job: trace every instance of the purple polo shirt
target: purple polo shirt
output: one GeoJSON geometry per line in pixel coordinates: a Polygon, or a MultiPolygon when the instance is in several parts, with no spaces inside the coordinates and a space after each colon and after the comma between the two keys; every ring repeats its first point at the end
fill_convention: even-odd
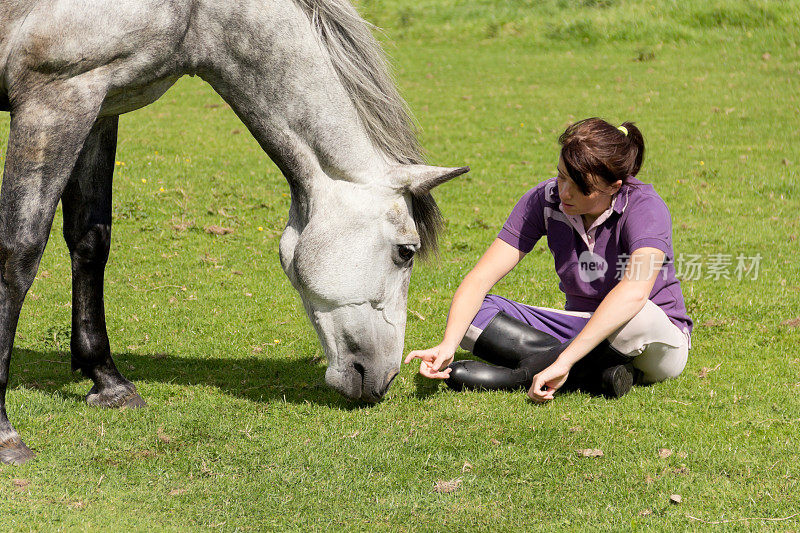
{"type": "Polygon", "coordinates": [[[630,177],[612,200],[611,206],[593,223],[589,230],[585,230],[580,216],[569,216],[561,211],[556,178],[552,178],[541,183],[523,195],[512,211],[498,237],[523,252],[530,252],[539,239],[546,235],[560,281],[559,288],[566,296],[565,310],[594,312],[602,300],[619,281],[632,252],[643,247],[657,248],[665,253],[665,263],[658,275],[649,297],[682,332],[691,333],[692,320],[688,317],[679,282],[675,275],[671,233],[671,217],[667,206],[651,185],[630,177]]]}

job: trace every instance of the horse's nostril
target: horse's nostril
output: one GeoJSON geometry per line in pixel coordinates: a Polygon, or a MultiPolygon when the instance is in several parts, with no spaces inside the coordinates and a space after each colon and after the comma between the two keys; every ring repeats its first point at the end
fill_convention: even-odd
{"type": "Polygon", "coordinates": [[[360,374],[362,382],[362,386],[363,386],[363,382],[365,375],[365,370],[364,366],[360,363],[358,362],[354,362],[353,365],[354,369],[360,374]]]}

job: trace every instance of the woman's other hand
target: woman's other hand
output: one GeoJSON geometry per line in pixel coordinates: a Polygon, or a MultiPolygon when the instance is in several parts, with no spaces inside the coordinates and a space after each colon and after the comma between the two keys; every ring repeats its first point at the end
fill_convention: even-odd
{"type": "Polygon", "coordinates": [[[528,397],[535,402],[539,403],[543,403],[553,399],[556,390],[563,386],[566,381],[571,368],[556,362],[534,376],[532,384],[528,392],[528,397]]]}
{"type": "Polygon", "coordinates": [[[420,359],[420,374],[427,378],[436,379],[446,379],[450,376],[451,368],[446,368],[453,360],[455,350],[444,346],[441,344],[434,347],[423,350],[416,350],[409,353],[404,362],[406,364],[417,358],[420,359]],[[445,370],[441,371],[444,366],[445,370]]]}

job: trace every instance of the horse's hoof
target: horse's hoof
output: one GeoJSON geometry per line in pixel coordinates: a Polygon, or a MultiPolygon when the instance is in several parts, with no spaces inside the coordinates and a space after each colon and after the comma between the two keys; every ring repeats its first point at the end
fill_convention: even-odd
{"type": "Polygon", "coordinates": [[[15,465],[20,465],[35,457],[37,455],[26,446],[24,442],[17,436],[15,436],[0,442],[0,463],[15,465]]]}
{"type": "Polygon", "coordinates": [[[138,408],[147,407],[146,403],[138,393],[135,387],[131,382],[123,386],[115,387],[98,392],[94,385],[87,395],[86,400],[89,405],[93,406],[109,408],[138,408]]]}

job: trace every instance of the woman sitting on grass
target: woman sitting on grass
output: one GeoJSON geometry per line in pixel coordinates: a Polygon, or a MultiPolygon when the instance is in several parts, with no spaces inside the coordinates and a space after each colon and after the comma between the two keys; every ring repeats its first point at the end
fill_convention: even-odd
{"type": "Polygon", "coordinates": [[[634,382],[654,383],[678,376],[686,365],[692,326],[674,270],[670,212],[652,186],[636,179],[644,158],[644,139],[636,126],[628,121],[618,128],[596,117],[571,124],[559,138],[561,146],[557,177],[544,181],[526,193],[515,206],[500,233],[454,294],[442,343],[432,348],[410,352],[405,362],[421,359],[420,372],[425,377],[444,380],[452,388],[512,389],[529,386],[528,397],[541,403],[552,399],[557,389],[578,389],[611,397],[624,395],[634,382]],[[545,234],[566,299],[565,311],[526,305],[487,293],[519,262],[545,234]],[[492,364],[469,360],[452,362],[457,345],[492,364]]]}

